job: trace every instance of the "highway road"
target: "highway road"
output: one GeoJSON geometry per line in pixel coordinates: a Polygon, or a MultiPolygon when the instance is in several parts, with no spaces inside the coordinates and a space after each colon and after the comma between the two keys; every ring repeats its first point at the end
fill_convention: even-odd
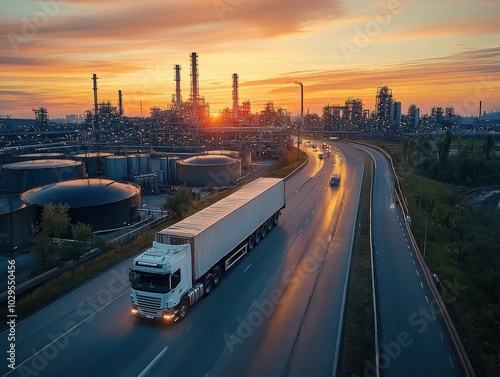
{"type": "MultiPolygon", "coordinates": [[[[363,148],[373,156],[375,163],[375,172],[373,194],[373,239],[378,301],[381,328],[380,345],[380,368],[383,376],[416,376],[464,376],[463,371],[447,333],[442,316],[429,288],[410,240],[400,207],[396,203],[392,179],[386,159],[378,152],[371,149],[363,148]]],[[[375,362],[366,362],[365,372],[370,373],[375,362]]]]}
{"type": "MultiPolygon", "coordinates": [[[[160,322],[142,321],[130,316],[130,293],[128,279],[129,260],[123,262],[28,318],[18,321],[16,328],[16,371],[9,370],[4,357],[0,367],[0,374],[14,376],[235,376],[302,376],[306,374],[317,376],[334,376],[339,350],[344,294],[363,170],[363,152],[344,144],[341,155],[337,150],[332,157],[321,160],[308,148],[309,163],[286,182],[287,205],[277,225],[254,249],[223,276],[221,284],[208,296],[195,305],[183,322],[168,326],[160,322]],[[341,186],[332,189],[327,183],[332,172],[341,173],[341,186]]],[[[1,335],[2,349],[6,348],[7,335],[1,335]]]]}

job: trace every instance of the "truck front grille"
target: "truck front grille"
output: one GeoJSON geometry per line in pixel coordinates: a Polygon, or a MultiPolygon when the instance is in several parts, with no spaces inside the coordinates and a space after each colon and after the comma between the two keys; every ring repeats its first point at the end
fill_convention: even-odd
{"type": "Polygon", "coordinates": [[[144,315],[150,315],[156,317],[160,316],[161,318],[162,313],[161,302],[161,298],[145,296],[137,294],[137,298],[138,306],[140,313],[144,315]]]}

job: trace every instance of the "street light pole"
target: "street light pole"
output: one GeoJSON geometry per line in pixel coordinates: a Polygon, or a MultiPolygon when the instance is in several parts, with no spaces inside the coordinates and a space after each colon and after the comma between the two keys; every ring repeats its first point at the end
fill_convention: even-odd
{"type": "Polygon", "coordinates": [[[298,131],[297,150],[297,156],[299,156],[300,146],[300,141],[301,133],[300,135],[301,128],[303,125],[304,120],[303,103],[304,102],[303,97],[303,83],[299,81],[296,81],[296,83],[300,86],[301,106],[301,115],[300,122],[298,127],[298,131]]]}

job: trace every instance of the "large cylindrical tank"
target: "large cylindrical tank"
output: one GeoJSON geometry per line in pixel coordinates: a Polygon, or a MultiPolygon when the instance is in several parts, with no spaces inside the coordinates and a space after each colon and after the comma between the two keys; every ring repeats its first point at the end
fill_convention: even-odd
{"type": "Polygon", "coordinates": [[[238,151],[228,150],[211,150],[204,153],[202,154],[211,155],[224,155],[235,159],[239,158],[239,153],[238,151]]]}
{"type": "Polygon", "coordinates": [[[104,161],[103,163],[104,158],[108,157],[112,155],[111,153],[101,152],[90,152],[88,153],[81,153],[74,156],[75,159],[79,160],[84,162],[86,167],[86,171],[89,177],[93,177],[102,176],[104,168],[104,161]]]}
{"type": "Polygon", "coordinates": [[[132,180],[134,175],[139,175],[140,173],[138,155],[134,154],[126,156],[127,160],[127,175],[129,180],[132,180]]]}
{"type": "Polygon", "coordinates": [[[243,168],[247,168],[251,166],[252,162],[252,152],[250,151],[243,151],[245,152],[241,152],[240,155],[242,162],[242,166],[243,168]]]}
{"type": "Polygon", "coordinates": [[[3,165],[1,172],[3,185],[5,190],[18,191],[24,191],[39,186],[71,179],[84,177],[84,168],[83,163],[79,161],[56,159],[46,159],[44,160],[37,160],[25,161],[3,165]]]}
{"type": "Polygon", "coordinates": [[[28,204],[36,204],[39,208],[40,213],[46,203],[61,204],[68,204],[69,208],[68,213],[73,223],[80,222],[91,225],[93,231],[117,228],[134,220],[137,216],[137,211],[141,206],[141,190],[139,186],[131,183],[123,183],[104,178],[84,178],[56,183],[27,191],[21,194],[21,199],[28,204]]]}
{"type": "Polygon", "coordinates": [[[59,152],[49,152],[45,153],[36,153],[24,154],[19,156],[19,159],[23,161],[30,160],[51,159],[62,159],[64,158],[64,154],[59,152]]]}
{"type": "Polygon", "coordinates": [[[119,181],[124,181],[128,180],[127,171],[127,156],[109,156],[104,158],[104,175],[109,178],[119,181]]]}
{"type": "Polygon", "coordinates": [[[36,206],[28,206],[20,200],[18,196],[14,197],[0,196],[0,251],[14,254],[18,251],[25,249],[30,246],[30,241],[32,237],[32,225],[36,223],[38,219],[36,206]]]}
{"type": "Polygon", "coordinates": [[[241,177],[241,163],[239,159],[235,159],[224,155],[203,155],[191,157],[177,162],[177,181],[182,184],[200,187],[222,187],[234,185],[235,181],[241,177]]]}
{"type": "Polygon", "coordinates": [[[150,172],[150,155],[146,154],[138,154],[137,156],[138,160],[139,170],[139,174],[146,174],[150,172]]]}
{"type": "Polygon", "coordinates": [[[176,173],[176,163],[180,158],[177,156],[170,156],[168,157],[161,157],[159,160],[159,168],[161,173],[159,177],[163,177],[160,183],[167,184],[174,184],[177,182],[176,173]]]}

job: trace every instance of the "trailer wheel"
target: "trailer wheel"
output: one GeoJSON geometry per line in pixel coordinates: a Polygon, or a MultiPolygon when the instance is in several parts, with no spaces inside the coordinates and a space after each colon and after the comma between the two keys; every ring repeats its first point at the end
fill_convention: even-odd
{"type": "Polygon", "coordinates": [[[210,273],[208,273],[205,278],[204,282],[203,286],[204,285],[205,296],[208,296],[211,292],[214,286],[214,282],[213,275],[210,273]]]}
{"type": "Polygon", "coordinates": [[[268,232],[271,231],[274,225],[272,217],[271,219],[270,217],[267,221],[267,226],[268,232]]]}
{"type": "Polygon", "coordinates": [[[253,233],[248,239],[248,251],[251,251],[255,245],[255,236],[253,233]]]}
{"type": "Polygon", "coordinates": [[[265,237],[267,233],[268,228],[267,221],[261,226],[261,237],[264,238],[265,238],[265,237]]]}
{"type": "Polygon", "coordinates": [[[275,225],[277,225],[279,218],[279,211],[278,211],[274,214],[273,219],[274,226],[275,225]]]}
{"type": "Polygon", "coordinates": [[[213,284],[215,288],[219,283],[221,278],[221,270],[219,266],[217,266],[213,269],[212,274],[213,272],[213,284]]]}
{"type": "Polygon", "coordinates": [[[186,316],[189,310],[189,305],[186,299],[184,299],[181,303],[179,307],[179,321],[182,321],[186,316]]]}
{"type": "Polygon", "coordinates": [[[254,235],[255,233],[255,245],[257,245],[260,241],[262,237],[260,236],[262,236],[261,232],[261,228],[260,227],[255,231],[254,235]]]}

